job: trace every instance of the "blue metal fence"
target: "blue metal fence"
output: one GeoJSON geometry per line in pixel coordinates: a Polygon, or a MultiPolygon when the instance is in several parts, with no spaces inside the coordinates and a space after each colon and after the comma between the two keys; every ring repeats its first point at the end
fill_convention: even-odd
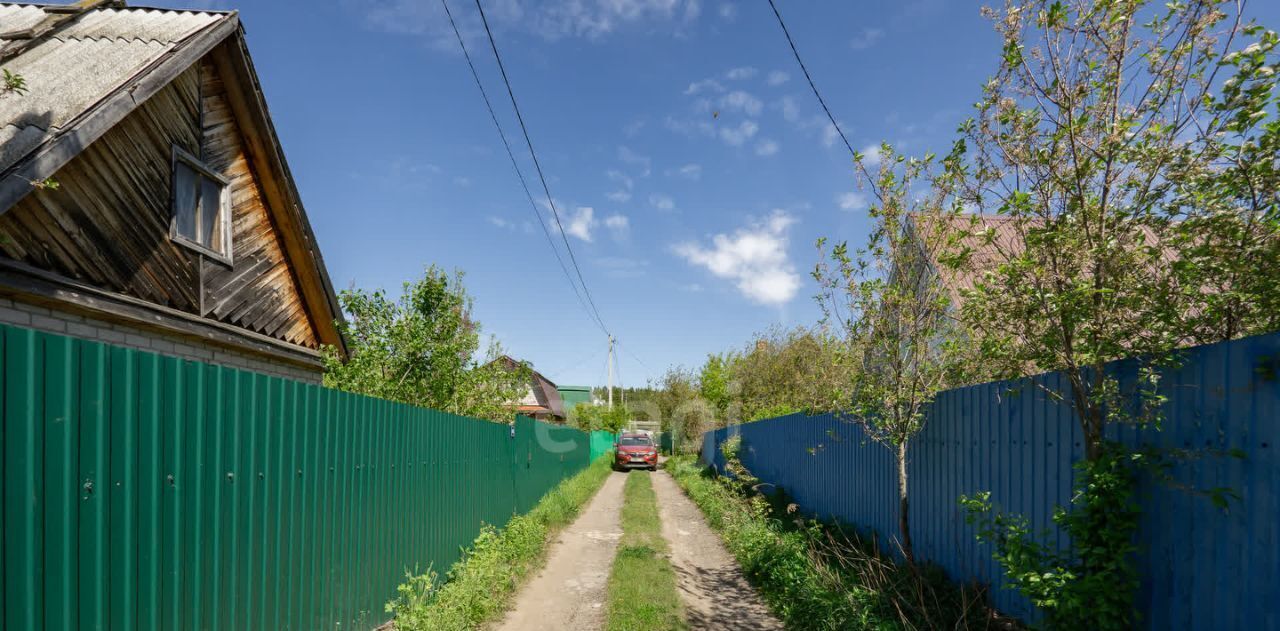
{"type": "MultiPolygon", "coordinates": [[[[1180,368],[1166,372],[1161,386],[1168,399],[1161,428],[1114,428],[1109,437],[1134,447],[1145,445],[1198,451],[1203,457],[1187,460],[1173,469],[1174,485],[1143,479],[1137,493],[1144,514],[1137,540],[1142,585],[1135,604],[1145,629],[1280,628],[1280,609],[1274,605],[1280,590],[1280,453],[1280,337],[1279,333],[1188,349],[1180,368]],[[1241,497],[1222,511],[1204,497],[1174,487],[1231,488],[1241,497]],[[1211,454],[1239,449],[1245,458],[1211,454]]],[[[1066,391],[1063,376],[1053,373],[1020,380],[989,383],[947,391],[934,402],[925,428],[909,451],[913,543],[918,557],[941,565],[954,579],[990,582],[995,607],[1026,620],[1039,618],[1028,601],[1003,585],[1003,576],[987,545],[978,543],[957,503],[958,496],[987,490],[1002,509],[1026,515],[1035,529],[1050,531],[1061,547],[1069,544],[1051,521],[1053,507],[1069,503],[1074,462],[1083,456],[1082,434],[1067,403],[1053,400],[1044,390],[1066,391]]],[[[858,426],[827,416],[792,415],[705,433],[702,460],[724,466],[718,446],[731,434],[741,434],[743,462],[757,477],[786,489],[806,512],[826,518],[837,518],[891,537],[897,534],[896,474],[890,451],[867,440],[858,426]]],[[[1136,363],[1126,360],[1108,366],[1123,382],[1135,379],[1136,363]]]]}

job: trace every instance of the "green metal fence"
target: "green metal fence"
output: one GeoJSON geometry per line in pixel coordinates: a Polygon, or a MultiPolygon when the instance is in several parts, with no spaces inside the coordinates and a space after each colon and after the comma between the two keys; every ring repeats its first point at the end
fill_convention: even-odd
{"type": "Polygon", "coordinates": [[[601,456],[613,450],[616,439],[616,434],[612,432],[596,430],[591,432],[590,439],[590,457],[592,461],[601,456]]]}
{"type": "Polygon", "coordinates": [[[3,629],[284,629],[373,628],[388,618],[383,609],[408,570],[447,569],[484,523],[504,524],[514,512],[526,512],[550,487],[589,464],[590,446],[585,433],[521,418],[509,427],[252,373],[11,327],[0,327],[0,407],[3,411],[0,458],[3,481],[0,612],[3,629]]]}

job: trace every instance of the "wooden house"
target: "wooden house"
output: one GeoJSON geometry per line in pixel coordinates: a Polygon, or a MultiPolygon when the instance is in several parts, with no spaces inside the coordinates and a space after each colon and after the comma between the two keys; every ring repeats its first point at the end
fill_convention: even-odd
{"type": "Polygon", "coordinates": [[[526,391],[516,405],[516,411],[520,414],[544,421],[555,423],[564,423],[567,418],[567,413],[560,393],[557,388],[556,384],[534,369],[526,362],[522,362],[508,356],[504,355],[495,360],[511,371],[522,369],[528,372],[528,383],[526,391]]]}
{"type": "Polygon", "coordinates": [[[321,347],[328,344],[346,352],[337,323],[342,314],[270,117],[236,12],[200,12],[131,8],[121,1],[97,0],[66,6],[0,3],[0,322],[315,382],[321,375],[321,347]]]}

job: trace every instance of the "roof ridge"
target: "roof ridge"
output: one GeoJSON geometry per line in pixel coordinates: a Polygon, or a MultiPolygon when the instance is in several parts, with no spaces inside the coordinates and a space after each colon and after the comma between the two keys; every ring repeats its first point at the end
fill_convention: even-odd
{"type": "Polygon", "coordinates": [[[152,38],[136,37],[103,36],[99,35],[76,35],[72,36],[61,34],[55,34],[49,38],[54,39],[64,43],[85,41],[96,42],[120,42],[124,43],[133,42],[137,42],[158,44],[163,46],[176,44],[176,42],[170,42],[152,38]]]}

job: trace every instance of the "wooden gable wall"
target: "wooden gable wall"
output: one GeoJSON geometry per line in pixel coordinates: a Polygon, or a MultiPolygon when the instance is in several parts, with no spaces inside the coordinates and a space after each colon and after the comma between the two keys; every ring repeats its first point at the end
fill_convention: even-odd
{"type": "Polygon", "coordinates": [[[196,63],[55,173],[56,188],[38,188],[0,217],[0,254],[31,266],[97,287],[208,318],[311,349],[318,348],[316,331],[265,205],[261,184],[246,154],[241,129],[234,118],[215,65],[206,59],[196,63]],[[233,265],[207,259],[170,241],[172,148],[176,144],[199,158],[230,181],[233,219],[233,265]]]}

